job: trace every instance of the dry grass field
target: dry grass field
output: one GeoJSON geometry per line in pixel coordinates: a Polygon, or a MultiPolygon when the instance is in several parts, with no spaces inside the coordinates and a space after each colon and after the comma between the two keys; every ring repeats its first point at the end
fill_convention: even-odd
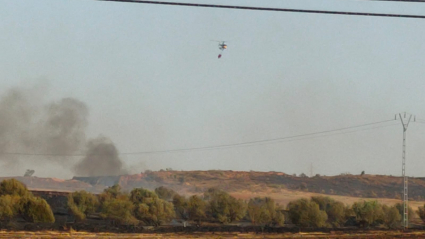
{"type": "MultiPolygon", "coordinates": [[[[364,200],[375,200],[383,204],[388,205],[392,205],[403,201],[398,199],[380,198],[367,198],[346,196],[336,195],[331,195],[316,193],[307,192],[291,190],[283,189],[278,190],[266,190],[254,192],[246,190],[237,192],[230,193],[233,197],[244,199],[248,199],[254,197],[262,197],[267,196],[272,198],[281,205],[287,205],[291,201],[296,200],[300,198],[309,198],[312,196],[327,196],[339,201],[343,202],[345,204],[350,205],[356,202],[364,200]]],[[[424,206],[425,201],[410,201],[409,205],[415,212],[419,206],[424,206]]]]}
{"type": "Polygon", "coordinates": [[[0,238],[9,238],[54,239],[59,239],[74,238],[78,239],[89,238],[126,238],[130,239],[134,238],[147,239],[156,239],[160,238],[175,239],[190,239],[194,238],[217,239],[236,239],[240,238],[257,239],[297,238],[323,238],[321,239],[330,238],[339,238],[343,239],[348,238],[364,239],[395,238],[425,238],[425,232],[413,232],[409,233],[395,232],[384,232],[380,231],[357,234],[307,233],[298,233],[268,234],[240,233],[203,233],[181,234],[172,233],[156,234],[125,234],[103,233],[67,232],[54,232],[50,231],[42,232],[14,232],[0,231],[0,238]]]}

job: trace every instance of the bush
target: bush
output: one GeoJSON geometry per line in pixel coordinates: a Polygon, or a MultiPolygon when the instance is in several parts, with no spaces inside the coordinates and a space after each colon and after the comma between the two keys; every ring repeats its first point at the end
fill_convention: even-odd
{"type": "Polygon", "coordinates": [[[24,184],[14,179],[10,179],[8,180],[3,180],[0,184],[0,219],[5,220],[9,220],[15,216],[20,215],[24,219],[29,222],[44,222],[53,223],[55,220],[53,213],[49,205],[45,200],[41,198],[35,197],[29,192],[24,184]]]}
{"type": "Polygon", "coordinates": [[[10,179],[6,180],[3,180],[0,184],[0,196],[6,195],[21,196],[19,197],[26,196],[31,193],[28,191],[26,186],[22,183],[15,179],[10,179]]]}
{"type": "Polygon", "coordinates": [[[159,226],[165,222],[169,222],[175,215],[173,204],[165,201],[159,198],[156,193],[149,190],[140,188],[136,188],[131,191],[130,195],[130,199],[135,207],[135,214],[136,218],[144,222],[145,224],[150,225],[159,226]]]}
{"type": "Polygon", "coordinates": [[[19,207],[19,213],[26,221],[38,223],[38,222],[42,223],[46,222],[51,223],[55,222],[55,219],[52,211],[49,205],[44,199],[27,195],[20,198],[19,207]]]}
{"type": "Polygon", "coordinates": [[[378,224],[383,221],[384,214],[383,213],[382,206],[376,201],[365,201],[361,202],[356,202],[352,205],[352,209],[356,217],[357,222],[361,225],[366,226],[368,226],[374,224],[378,224]]]}
{"type": "Polygon", "coordinates": [[[104,193],[108,194],[109,195],[114,198],[116,198],[120,195],[122,194],[121,187],[119,184],[116,184],[112,186],[105,189],[104,188],[104,193]]]}
{"type": "Polygon", "coordinates": [[[305,199],[301,199],[290,202],[287,207],[291,221],[295,224],[304,227],[322,227],[326,226],[327,216],[326,212],[319,209],[319,205],[316,202],[305,199]]]}
{"type": "Polygon", "coordinates": [[[208,198],[207,210],[209,215],[213,218],[217,220],[222,223],[228,223],[242,219],[246,213],[246,205],[242,200],[238,200],[227,193],[223,191],[215,189],[210,189],[204,193],[204,198],[208,198]]]}
{"type": "Polygon", "coordinates": [[[96,196],[92,194],[85,191],[78,191],[73,193],[68,196],[68,207],[71,213],[80,221],[84,220],[89,213],[91,213],[95,212],[99,204],[99,202],[96,196]]]}
{"type": "Polygon", "coordinates": [[[278,225],[280,226],[284,224],[284,216],[281,212],[281,208],[275,203],[273,199],[267,197],[263,198],[255,197],[257,198],[252,199],[248,202],[247,213],[249,218],[253,224],[264,225],[278,225]]]}
{"type": "Polygon", "coordinates": [[[190,197],[188,201],[188,209],[187,207],[189,219],[199,223],[206,218],[205,210],[206,208],[206,203],[201,198],[196,195],[194,195],[190,197]]]}
{"type": "Polygon", "coordinates": [[[325,211],[328,217],[327,222],[333,226],[333,227],[337,227],[341,226],[345,223],[346,219],[346,209],[343,203],[334,200],[329,197],[319,196],[313,196],[310,200],[318,204],[320,210],[325,211]]]}
{"type": "Polygon", "coordinates": [[[173,203],[175,211],[177,215],[178,216],[183,219],[188,219],[188,214],[187,209],[188,203],[186,198],[177,194],[175,194],[173,198],[173,203]]]}
{"type": "MultiPolygon", "coordinates": [[[[410,207],[408,207],[408,220],[409,222],[413,221],[416,216],[416,214],[414,210],[410,207]]],[[[398,210],[400,215],[401,215],[401,217],[400,222],[403,218],[404,211],[403,208],[403,203],[399,203],[395,204],[395,206],[398,210]]]]}
{"type": "Polygon", "coordinates": [[[383,219],[384,224],[389,228],[391,229],[395,228],[399,226],[402,218],[396,206],[388,207],[387,205],[383,205],[382,207],[384,216],[383,219]]]}
{"type": "Polygon", "coordinates": [[[133,216],[134,206],[132,202],[127,198],[123,197],[119,198],[114,198],[105,200],[102,206],[101,212],[101,216],[108,219],[112,220],[118,223],[119,224],[125,224],[136,225],[139,223],[137,219],[133,216]]]}
{"type": "Polygon", "coordinates": [[[161,199],[169,201],[169,200],[173,199],[173,198],[176,193],[174,190],[166,188],[162,186],[155,189],[155,192],[158,196],[161,199]]]}
{"type": "Polygon", "coordinates": [[[134,188],[130,193],[130,200],[135,204],[145,203],[151,201],[156,198],[158,198],[158,196],[153,192],[149,190],[141,188],[134,188]]]}
{"type": "Polygon", "coordinates": [[[144,222],[145,224],[150,225],[159,226],[165,222],[169,222],[173,218],[176,216],[174,211],[173,204],[158,198],[153,198],[153,200],[146,203],[142,203],[137,206],[135,214],[136,218],[144,222]]]}
{"type": "Polygon", "coordinates": [[[418,214],[420,218],[421,219],[422,219],[425,223],[425,205],[421,207],[418,207],[417,215],[418,214]]]}
{"type": "Polygon", "coordinates": [[[134,205],[127,194],[121,192],[121,188],[119,185],[115,185],[106,189],[99,197],[100,209],[101,213],[101,217],[111,220],[117,224],[128,225],[136,225],[140,222],[133,216],[134,210],[134,205]]]}
{"type": "Polygon", "coordinates": [[[327,213],[328,218],[328,222],[334,227],[338,227],[343,226],[346,221],[346,215],[344,203],[335,201],[324,211],[327,213]]]}
{"type": "Polygon", "coordinates": [[[15,216],[16,214],[15,204],[13,199],[12,196],[8,195],[4,195],[0,197],[0,220],[8,220],[15,216]]]}

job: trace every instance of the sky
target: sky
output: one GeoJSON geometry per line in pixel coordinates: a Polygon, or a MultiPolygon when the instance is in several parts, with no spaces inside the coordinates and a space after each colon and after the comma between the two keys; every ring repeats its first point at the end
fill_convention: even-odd
{"type": "MultiPolygon", "coordinates": [[[[425,120],[425,84],[423,80],[425,55],[424,34],[425,20],[415,19],[331,15],[279,12],[266,12],[106,2],[90,0],[43,0],[35,1],[13,0],[0,0],[0,97],[13,87],[38,88],[45,101],[58,101],[69,96],[85,103],[89,111],[86,135],[87,139],[106,136],[114,143],[119,153],[140,152],[202,147],[270,139],[335,129],[393,119],[395,114],[407,111],[425,120]],[[228,48],[219,60],[217,43],[211,40],[228,40],[228,48]]],[[[402,138],[403,134],[400,120],[376,125],[385,127],[327,136],[291,141],[217,149],[148,154],[119,155],[130,173],[169,168],[177,170],[231,170],[278,171],[290,174],[311,173],[325,175],[338,175],[342,173],[360,174],[363,170],[369,174],[401,175],[402,138]]],[[[272,0],[265,1],[241,0],[224,1],[203,0],[197,2],[252,6],[410,14],[425,15],[421,3],[376,2],[341,0],[272,0]]],[[[54,164],[40,156],[18,156],[19,167],[0,167],[0,176],[22,175],[28,167],[35,170],[35,176],[46,177],[71,178],[73,174],[70,164],[61,164],[60,155],[54,164]]],[[[425,160],[425,124],[413,122],[407,130],[407,176],[424,177],[425,160]]]]}

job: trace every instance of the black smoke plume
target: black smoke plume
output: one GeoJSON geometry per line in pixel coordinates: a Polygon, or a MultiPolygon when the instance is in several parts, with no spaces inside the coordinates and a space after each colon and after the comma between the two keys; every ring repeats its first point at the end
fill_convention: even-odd
{"type": "Polygon", "coordinates": [[[74,170],[77,176],[113,176],[125,174],[127,173],[121,160],[118,155],[118,151],[112,141],[107,138],[101,136],[97,138],[90,140],[87,144],[87,149],[86,156],[75,166],[74,170]]]}
{"type": "Polygon", "coordinates": [[[43,99],[47,91],[44,87],[24,88],[16,87],[6,91],[0,98],[0,163],[1,171],[12,171],[18,173],[22,166],[32,163],[54,163],[59,164],[66,168],[73,168],[75,173],[79,175],[90,176],[116,174],[123,172],[123,164],[118,156],[117,150],[112,141],[102,138],[87,141],[86,133],[88,122],[89,111],[85,103],[73,98],[64,98],[55,102],[47,102],[43,99]],[[75,159],[72,155],[85,153],[87,154],[80,163],[75,166],[75,159]],[[94,152],[105,155],[105,157],[94,156],[94,152]]]}

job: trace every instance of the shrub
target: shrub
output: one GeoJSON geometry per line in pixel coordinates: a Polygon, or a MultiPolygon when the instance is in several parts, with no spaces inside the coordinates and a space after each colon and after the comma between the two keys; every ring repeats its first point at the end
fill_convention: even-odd
{"type": "Polygon", "coordinates": [[[391,229],[395,228],[399,226],[402,218],[396,206],[388,207],[387,205],[383,205],[382,210],[383,208],[383,215],[384,213],[383,221],[386,226],[391,229]]]}
{"type": "Polygon", "coordinates": [[[51,223],[55,222],[55,219],[52,211],[49,205],[44,199],[27,195],[20,198],[19,207],[19,212],[22,217],[27,221],[32,222],[46,222],[51,223]]]}
{"type": "Polygon", "coordinates": [[[425,205],[421,207],[418,207],[417,215],[418,214],[420,218],[421,219],[422,219],[425,223],[425,205]]]}
{"type": "MultiPolygon", "coordinates": [[[[165,201],[159,198],[156,193],[146,189],[140,188],[136,188],[131,191],[130,196],[130,201],[134,204],[135,208],[135,214],[136,218],[144,222],[145,224],[150,225],[158,226],[165,222],[169,222],[175,215],[173,204],[165,201]]],[[[163,191],[162,189],[159,191],[163,191]]]]}
{"type": "Polygon", "coordinates": [[[155,189],[155,193],[157,194],[160,199],[167,200],[167,201],[173,199],[173,198],[176,193],[174,190],[166,188],[162,186],[155,189]]]}
{"type": "Polygon", "coordinates": [[[319,209],[325,211],[328,217],[327,222],[331,224],[332,226],[337,227],[341,226],[344,224],[346,217],[346,209],[343,203],[334,200],[329,197],[319,196],[312,196],[311,200],[319,205],[319,209]]]}
{"type": "Polygon", "coordinates": [[[94,213],[99,204],[99,202],[96,196],[92,194],[85,191],[78,191],[73,193],[68,196],[68,207],[72,214],[80,221],[84,220],[89,213],[94,213]]]}
{"type": "Polygon", "coordinates": [[[135,210],[135,214],[136,218],[144,222],[145,224],[150,225],[159,226],[165,222],[169,222],[173,218],[176,216],[174,211],[173,204],[158,198],[154,198],[150,201],[145,203],[140,203],[135,210]]]}
{"type": "Polygon", "coordinates": [[[130,200],[135,204],[146,203],[153,200],[154,199],[159,197],[153,192],[149,190],[141,188],[134,188],[130,193],[130,200]]]}
{"type": "Polygon", "coordinates": [[[4,195],[0,197],[0,220],[8,220],[15,216],[16,214],[15,204],[13,199],[12,196],[8,195],[4,195]]]}
{"type": "Polygon", "coordinates": [[[121,198],[114,198],[105,200],[102,206],[101,212],[101,216],[108,219],[112,220],[120,224],[125,224],[136,225],[138,224],[138,220],[133,216],[134,207],[133,203],[127,198],[123,197],[121,198]]]}
{"type": "Polygon", "coordinates": [[[209,215],[213,218],[217,220],[222,223],[228,223],[242,219],[246,213],[246,208],[245,204],[242,200],[238,200],[230,195],[226,192],[220,190],[214,189],[210,189],[204,193],[204,198],[208,198],[207,210],[209,215]]]}
{"type": "Polygon", "coordinates": [[[102,205],[105,201],[112,199],[115,199],[119,197],[126,197],[128,196],[121,192],[121,187],[117,184],[114,185],[105,189],[104,188],[104,192],[98,196],[99,203],[102,205]]]}
{"type": "Polygon", "coordinates": [[[190,197],[188,201],[188,209],[187,207],[189,219],[194,221],[198,223],[205,219],[206,215],[205,213],[206,205],[205,201],[204,201],[199,197],[196,195],[194,195],[190,197]]]}
{"type": "Polygon", "coordinates": [[[376,201],[365,201],[361,202],[356,202],[352,205],[352,209],[356,217],[357,222],[361,225],[366,226],[379,223],[383,221],[384,214],[383,213],[382,206],[376,201]]]}
{"type": "MultiPolygon", "coordinates": [[[[408,221],[410,222],[415,219],[416,214],[414,210],[410,207],[408,207],[408,221]]],[[[402,215],[404,214],[403,205],[403,203],[398,203],[396,204],[395,205],[395,206],[398,210],[400,215],[402,215]]],[[[401,216],[400,222],[402,220],[403,216],[401,216]]]]}
{"type": "Polygon", "coordinates": [[[26,186],[22,183],[15,179],[9,179],[7,180],[3,180],[0,184],[0,196],[7,195],[22,196],[20,197],[30,194],[30,192],[28,191],[26,186]]]}
{"type": "Polygon", "coordinates": [[[247,213],[249,218],[253,224],[266,225],[279,225],[279,226],[283,225],[285,219],[283,213],[281,213],[281,208],[275,203],[273,199],[267,197],[263,198],[255,197],[257,198],[252,199],[248,202],[247,213]]]}
{"type": "Polygon", "coordinates": [[[187,209],[188,203],[186,198],[178,194],[175,194],[173,198],[173,203],[175,211],[177,215],[178,216],[183,219],[188,219],[188,214],[187,209]]]}
{"type": "Polygon", "coordinates": [[[316,202],[305,199],[301,199],[290,202],[287,207],[291,221],[295,224],[304,227],[323,227],[326,225],[327,215],[325,211],[320,210],[319,206],[316,202]]]}

